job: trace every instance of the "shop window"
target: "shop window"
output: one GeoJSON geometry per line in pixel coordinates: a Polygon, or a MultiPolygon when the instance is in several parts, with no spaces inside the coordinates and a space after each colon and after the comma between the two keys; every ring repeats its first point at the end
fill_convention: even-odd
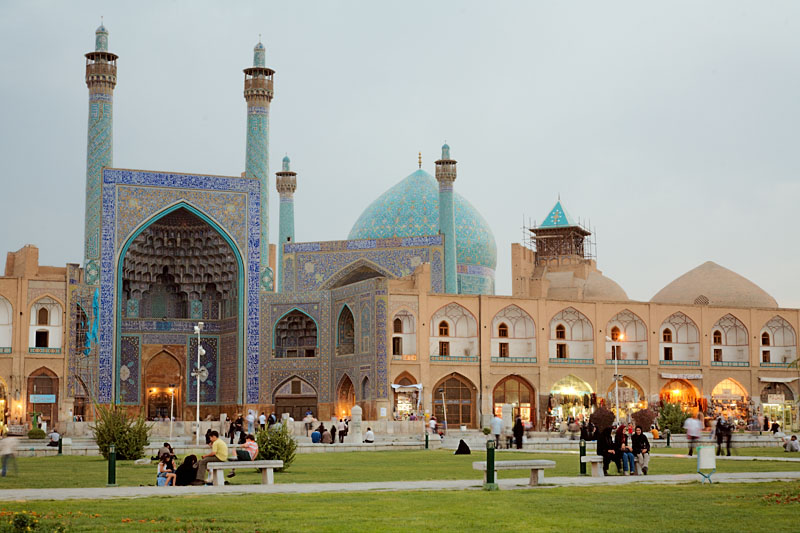
{"type": "Polygon", "coordinates": [[[713,361],[717,362],[721,362],[722,360],[722,349],[714,349],[713,354],[713,361]]]}
{"type": "Polygon", "coordinates": [[[45,330],[39,330],[35,332],[35,347],[40,348],[47,348],[49,345],[49,332],[45,330]]]}
{"type": "Polygon", "coordinates": [[[392,354],[395,355],[402,355],[402,338],[400,337],[393,337],[392,342],[392,354]]]}
{"type": "Polygon", "coordinates": [[[616,326],[612,328],[611,333],[611,337],[612,341],[619,341],[620,339],[620,329],[616,326]]]}
{"type": "Polygon", "coordinates": [[[770,336],[768,332],[764,332],[763,334],[762,332],[761,340],[762,346],[770,346],[770,336]]]}
{"type": "Polygon", "coordinates": [[[502,357],[509,357],[509,343],[499,343],[499,356],[502,357]]]}
{"type": "Polygon", "coordinates": [[[509,337],[508,333],[509,333],[508,327],[505,323],[501,323],[498,327],[498,337],[505,338],[509,337]]]}
{"type": "Polygon", "coordinates": [[[402,328],[402,320],[399,318],[395,318],[393,322],[393,332],[399,334],[403,333],[402,328]]]}
{"type": "Polygon", "coordinates": [[[560,359],[563,359],[567,358],[567,345],[564,343],[560,343],[556,344],[556,357],[560,359]]]}
{"type": "Polygon", "coordinates": [[[663,342],[670,343],[672,342],[672,332],[669,328],[665,328],[662,334],[662,336],[663,342]]]}
{"type": "Polygon", "coordinates": [[[713,333],[713,344],[717,345],[721,345],[722,343],[722,335],[721,331],[717,330],[716,329],[713,333]]]}
{"type": "Polygon", "coordinates": [[[762,362],[767,363],[771,362],[770,361],[770,352],[769,350],[766,350],[762,351],[762,362]]]}
{"type": "Polygon", "coordinates": [[[566,330],[564,325],[559,323],[556,327],[556,339],[561,340],[567,339],[566,338],[566,330]]]}
{"type": "Polygon", "coordinates": [[[42,325],[47,326],[49,323],[49,316],[48,309],[42,306],[37,313],[37,325],[42,325]]]}
{"type": "Polygon", "coordinates": [[[667,361],[669,361],[673,360],[673,351],[672,347],[664,347],[664,353],[663,351],[664,356],[663,359],[667,361]]]}
{"type": "Polygon", "coordinates": [[[611,355],[612,360],[616,360],[620,359],[621,353],[621,346],[616,345],[612,345],[611,350],[611,355]]]}
{"type": "Polygon", "coordinates": [[[438,328],[439,330],[439,336],[449,336],[449,326],[447,322],[445,321],[441,321],[438,328]]]}
{"type": "Polygon", "coordinates": [[[445,341],[441,341],[443,342],[439,342],[439,355],[442,356],[449,356],[450,354],[449,346],[449,342],[445,341]]]}

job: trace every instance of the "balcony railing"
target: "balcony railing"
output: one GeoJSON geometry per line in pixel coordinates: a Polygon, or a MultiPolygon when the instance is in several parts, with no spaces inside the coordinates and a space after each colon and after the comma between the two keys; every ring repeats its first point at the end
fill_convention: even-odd
{"type": "Polygon", "coordinates": [[[779,362],[761,362],[760,365],[761,367],[780,368],[788,368],[790,364],[793,364],[791,362],[787,362],[783,363],[779,362]]]}
{"type": "Polygon", "coordinates": [[[587,365],[594,364],[594,359],[588,359],[566,358],[561,358],[549,357],[549,364],[566,364],[587,365]]]}
{"type": "Polygon", "coordinates": [[[659,360],[659,365],[668,366],[700,366],[700,361],[680,360],[659,360]]]}
{"type": "MultiPolygon", "coordinates": [[[[648,364],[648,360],[624,359],[619,359],[615,362],[619,365],[632,365],[643,366],[648,364]]],[[[616,360],[612,359],[606,359],[606,365],[614,365],[615,361],[616,360]]]]}
{"type": "Polygon", "coordinates": [[[29,347],[28,354],[61,354],[61,348],[51,348],[33,347],[29,347]]]}
{"type": "Polygon", "coordinates": [[[12,353],[12,348],[10,347],[0,347],[0,354],[8,354],[12,353]]]}
{"type": "Polygon", "coordinates": [[[749,362],[745,361],[711,361],[711,366],[726,367],[750,367],[749,362]]]}
{"type": "Polygon", "coordinates": [[[477,363],[479,359],[477,356],[445,356],[431,355],[429,361],[436,362],[463,363],[477,363]]]}
{"type": "Polygon", "coordinates": [[[507,357],[492,357],[491,360],[492,363],[502,363],[511,364],[526,363],[528,364],[537,363],[537,357],[519,357],[509,356],[507,357]]]}

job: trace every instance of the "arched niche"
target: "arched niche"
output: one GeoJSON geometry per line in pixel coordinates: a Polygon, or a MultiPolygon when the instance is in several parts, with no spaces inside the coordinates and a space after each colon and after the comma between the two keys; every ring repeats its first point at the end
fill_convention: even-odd
{"type": "Polygon", "coordinates": [[[5,351],[4,348],[8,348],[9,353],[12,345],[13,309],[11,303],[4,297],[0,295],[0,350],[5,351]]]}
{"type": "Polygon", "coordinates": [[[275,388],[272,399],[275,406],[275,411],[279,419],[284,413],[288,413],[294,420],[301,421],[309,410],[315,417],[318,413],[318,405],[317,390],[308,382],[298,376],[291,376],[275,388]]]}
{"type": "Polygon", "coordinates": [[[510,305],[498,312],[492,320],[491,357],[536,357],[535,324],[529,314],[516,305],[510,305]]]}
{"type": "Polygon", "coordinates": [[[467,378],[457,373],[453,373],[439,380],[434,387],[432,392],[433,398],[434,414],[441,425],[446,419],[448,428],[454,429],[462,425],[473,428],[478,426],[476,396],[477,390],[474,384],[467,378]]]}
{"type": "Polygon", "coordinates": [[[492,395],[493,403],[493,411],[496,416],[502,417],[502,409],[504,404],[510,404],[512,407],[512,419],[515,420],[518,416],[524,421],[532,423],[535,427],[536,421],[536,399],[535,388],[526,380],[519,376],[510,375],[503,378],[495,385],[492,395]]]}
{"type": "Polygon", "coordinates": [[[550,322],[549,356],[551,360],[566,359],[577,359],[587,361],[594,360],[593,326],[591,322],[583,313],[572,307],[568,307],[554,315],[550,322]]]}
{"type": "Polygon", "coordinates": [[[59,350],[62,344],[63,328],[63,322],[62,317],[63,309],[60,302],[49,296],[44,296],[33,303],[30,309],[29,344],[29,348],[44,350],[59,350]]]}
{"type": "Polygon", "coordinates": [[[748,331],[744,324],[732,314],[726,314],[715,323],[710,332],[711,342],[711,366],[717,365],[732,366],[749,366],[748,343],[748,331]]]}
{"type": "Polygon", "coordinates": [[[760,356],[760,361],[762,366],[781,366],[788,365],[797,359],[796,332],[789,322],[777,314],[767,322],[761,329],[758,337],[760,356]]]}
{"type": "Polygon", "coordinates": [[[353,313],[348,305],[343,305],[338,316],[337,325],[336,351],[337,355],[351,355],[354,353],[355,341],[355,325],[353,313]]]}
{"type": "Polygon", "coordinates": [[[296,308],[284,315],[276,322],[274,332],[274,357],[281,358],[315,357],[317,353],[318,343],[318,334],[317,325],[312,317],[296,308]]]}
{"type": "Polygon", "coordinates": [[[403,309],[395,314],[392,319],[392,354],[393,358],[403,360],[416,360],[416,320],[414,315],[407,310],[403,309]]]}
{"type": "Polygon", "coordinates": [[[646,365],[647,359],[647,328],[643,320],[630,310],[624,309],[611,318],[606,326],[608,334],[605,345],[609,360],[640,361],[646,365]]]}
{"type": "Polygon", "coordinates": [[[662,322],[659,331],[659,360],[665,364],[669,364],[673,360],[677,364],[689,363],[699,365],[700,359],[700,341],[699,330],[694,321],[682,312],[675,312],[662,322]]]}
{"type": "Polygon", "coordinates": [[[340,379],[336,389],[336,411],[335,415],[341,418],[350,416],[352,408],[356,402],[355,388],[353,383],[349,376],[345,373],[340,379]]]}
{"type": "Polygon", "coordinates": [[[479,351],[477,333],[477,321],[472,313],[462,306],[455,303],[450,303],[437,311],[431,318],[430,355],[435,356],[451,356],[455,357],[468,356],[479,356],[479,351]]]}

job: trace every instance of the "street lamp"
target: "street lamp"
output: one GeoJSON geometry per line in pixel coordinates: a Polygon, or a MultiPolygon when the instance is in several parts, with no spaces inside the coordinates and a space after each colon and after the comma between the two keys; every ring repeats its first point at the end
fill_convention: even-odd
{"type": "Polygon", "coordinates": [[[176,385],[174,384],[170,384],[169,391],[171,395],[170,418],[170,427],[169,438],[171,442],[173,433],[173,423],[174,415],[173,417],[174,407],[174,393],[176,385]]]}
{"type": "MultiPolygon", "coordinates": [[[[615,423],[619,426],[619,403],[618,384],[620,377],[618,373],[618,359],[616,351],[614,349],[614,345],[612,344],[611,354],[614,362],[614,374],[615,396],[615,423]]],[[[624,340],[624,334],[620,333],[616,340],[620,341],[624,340]]],[[[611,337],[606,336],[606,340],[609,342],[615,342],[611,337]]]]}
{"type": "Polygon", "coordinates": [[[446,435],[448,426],[447,423],[447,417],[446,408],[445,395],[443,387],[438,389],[438,392],[440,392],[442,396],[443,405],[444,425],[444,432],[446,435]]]}
{"type": "Polygon", "coordinates": [[[196,391],[196,446],[199,446],[200,440],[200,389],[201,367],[201,356],[205,354],[205,351],[201,345],[200,340],[200,334],[205,324],[201,321],[194,327],[194,331],[197,335],[198,340],[197,359],[197,364],[195,372],[197,382],[196,391]]]}

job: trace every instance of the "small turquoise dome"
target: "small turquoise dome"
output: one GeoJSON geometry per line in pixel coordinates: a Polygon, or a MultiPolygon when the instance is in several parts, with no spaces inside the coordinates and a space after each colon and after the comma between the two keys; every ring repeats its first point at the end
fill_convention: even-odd
{"type": "Polygon", "coordinates": [[[290,159],[287,154],[282,160],[282,170],[285,171],[289,171],[290,169],[290,159]]]}
{"type": "Polygon", "coordinates": [[[108,32],[102,23],[96,30],[95,47],[95,51],[108,51],[108,32]]]}
{"type": "MultiPolygon", "coordinates": [[[[367,207],[354,224],[347,239],[385,238],[438,235],[438,184],[434,177],[420,169],[408,176],[379,197],[367,207]]],[[[456,192],[454,195],[457,257],[460,293],[494,293],[494,271],[497,261],[497,252],[495,239],[490,227],[474,206],[456,192]]]]}
{"type": "Polygon", "coordinates": [[[254,50],[264,50],[265,48],[262,42],[260,42],[255,45],[254,50]]]}

